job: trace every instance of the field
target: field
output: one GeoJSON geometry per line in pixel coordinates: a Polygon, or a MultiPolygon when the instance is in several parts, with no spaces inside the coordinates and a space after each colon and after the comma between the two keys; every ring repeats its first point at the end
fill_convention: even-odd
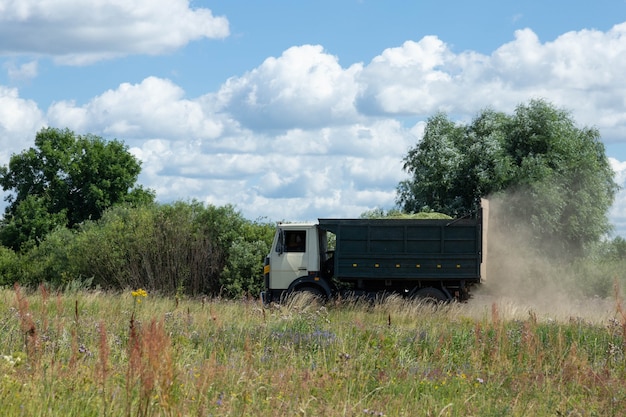
{"type": "Polygon", "coordinates": [[[455,304],[435,309],[395,298],[372,304],[348,301],[319,305],[306,298],[295,298],[285,305],[264,307],[256,300],[175,299],[162,297],[139,290],[117,293],[74,291],[53,294],[42,287],[30,292],[18,287],[0,290],[0,402],[4,416],[482,416],[620,416],[626,414],[626,363],[624,358],[626,322],[619,297],[612,300],[593,300],[572,310],[542,311],[480,296],[466,304],[455,304]]]}

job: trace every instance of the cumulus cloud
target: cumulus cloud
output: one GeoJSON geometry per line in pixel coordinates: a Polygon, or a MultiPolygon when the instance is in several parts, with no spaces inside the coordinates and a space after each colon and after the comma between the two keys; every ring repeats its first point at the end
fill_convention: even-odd
{"type": "MultiPolygon", "coordinates": [[[[626,90],[621,76],[626,70],[626,23],[604,32],[590,30],[567,33],[550,42],[542,42],[530,28],[516,32],[514,39],[487,55],[469,51],[456,52],[442,40],[432,35],[381,51],[368,63],[341,67],[338,58],[317,45],[293,46],[276,57],[268,57],[261,65],[224,82],[218,89],[193,98],[172,80],[151,76],[137,83],[123,83],[80,104],[69,100],[57,101],[42,113],[34,102],[19,98],[17,90],[0,87],[0,128],[32,141],[36,128],[47,124],[124,140],[143,164],[140,182],[156,190],[160,202],[193,198],[213,204],[235,204],[248,218],[265,217],[274,220],[310,220],[317,217],[354,216],[374,207],[391,208],[394,204],[396,185],[405,177],[401,162],[409,148],[418,142],[424,131],[424,118],[442,109],[460,120],[468,120],[486,106],[509,113],[517,105],[539,96],[571,111],[577,123],[597,126],[606,140],[622,139],[626,130],[626,90]]],[[[620,194],[610,216],[626,221],[626,194],[620,194]]],[[[612,160],[620,184],[626,183],[626,163],[612,160]]],[[[26,0],[25,21],[32,18],[35,3],[26,0]]],[[[174,1],[186,13],[195,13],[186,2],[174,1]]],[[[133,47],[116,49],[117,53],[130,53],[133,47]]],[[[125,6],[112,3],[115,14],[125,6]]],[[[145,51],[157,51],[167,43],[156,41],[160,46],[145,51]]],[[[15,7],[11,22],[19,21],[15,7]]]]}
{"type": "Polygon", "coordinates": [[[344,70],[339,64],[337,58],[324,52],[319,44],[288,48],[279,58],[272,57],[265,60],[262,65],[240,77],[233,77],[222,86],[218,94],[221,106],[245,126],[254,129],[267,129],[300,127],[305,128],[347,123],[355,120],[357,116],[353,103],[357,87],[354,76],[361,68],[360,63],[344,70]]]}
{"type": "Polygon", "coordinates": [[[156,55],[172,51],[194,40],[205,38],[220,39],[229,35],[229,24],[225,17],[213,16],[211,10],[204,8],[191,8],[188,0],[116,0],[112,1],[90,0],[59,0],[55,1],[25,0],[16,1],[0,0],[0,55],[22,55],[26,54],[52,56],[58,62],[71,65],[82,65],[105,59],[134,54],[156,55]]]}
{"type": "MultiPolygon", "coordinates": [[[[235,204],[250,217],[268,216],[275,220],[293,218],[311,220],[324,213],[355,216],[371,207],[374,201],[363,199],[363,192],[372,197],[385,197],[376,199],[375,206],[388,207],[394,205],[395,187],[402,178],[400,152],[391,156],[366,152],[349,157],[345,154],[316,153],[304,148],[282,148],[283,142],[278,138],[264,137],[259,134],[255,152],[239,153],[235,151],[216,153],[202,153],[203,143],[159,141],[155,151],[155,143],[148,142],[136,151],[148,169],[144,169],[143,178],[148,184],[159,184],[157,190],[161,198],[168,200],[179,198],[195,198],[215,204],[235,204]]],[[[397,148],[407,148],[415,139],[407,130],[398,125],[392,137],[388,137],[389,127],[374,125],[368,127],[375,132],[369,143],[379,150],[390,140],[402,145],[397,148]]],[[[358,135],[348,136],[343,135],[341,140],[357,149],[361,140],[358,135]]],[[[307,133],[311,136],[322,136],[322,130],[313,130],[307,133]]],[[[289,131],[284,136],[291,136],[289,131]]]]}
{"type": "MultiPolygon", "coordinates": [[[[192,198],[216,204],[234,203],[252,217],[269,216],[275,219],[285,219],[294,216],[300,219],[313,219],[323,210],[345,215],[350,209],[352,217],[370,208],[366,197],[377,198],[376,205],[388,207],[393,205],[396,185],[402,178],[401,157],[417,139],[412,131],[396,120],[386,118],[357,121],[354,114],[338,125],[339,116],[331,113],[328,117],[337,119],[336,126],[327,126],[328,120],[318,120],[315,125],[295,128],[275,127],[269,133],[262,129],[251,129],[234,114],[225,110],[223,91],[192,99],[186,97],[182,89],[168,80],[150,76],[137,84],[123,84],[96,97],[83,105],[65,101],[52,104],[46,114],[51,125],[67,126],[81,133],[89,132],[109,137],[117,137],[131,145],[131,150],[143,163],[141,182],[154,189],[162,201],[192,198]]],[[[345,79],[352,85],[348,74],[352,69],[342,69],[328,56],[335,72],[335,81],[324,79],[330,84],[328,95],[336,94],[335,89],[346,90],[336,80],[345,79]]],[[[292,97],[288,105],[301,110],[303,117],[319,108],[305,93],[303,97],[292,97]]],[[[299,52],[308,51],[319,59],[320,49],[305,47],[299,52]]],[[[276,115],[286,104],[276,104],[276,115]]],[[[256,81],[262,85],[266,80],[261,78],[256,81]]],[[[236,106],[235,99],[227,102],[236,106]]],[[[357,93],[352,86],[352,97],[357,93]]]]}
{"type": "Polygon", "coordinates": [[[136,139],[147,139],[157,137],[172,138],[185,137],[190,139],[209,138],[220,135],[222,128],[221,123],[206,116],[201,102],[185,99],[183,90],[169,80],[153,77],[149,77],[137,84],[124,83],[114,90],[109,90],[94,98],[84,106],[76,106],[75,102],[65,101],[53,103],[48,110],[48,118],[51,124],[57,126],[67,126],[78,131],[96,131],[108,137],[126,137],[136,139]]]}
{"type": "Polygon", "coordinates": [[[542,43],[531,29],[516,30],[514,40],[501,46],[489,56],[470,51],[455,53],[441,40],[431,35],[418,41],[407,41],[402,46],[387,49],[365,66],[357,76],[361,88],[356,104],[361,111],[368,114],[401,115],[405,114],[423,116],[439,111],[460,115],[475,115],[480,109],[488,107],[504,111],[511,111],[519,104],[533,98],[544,98],[561,107],[571,110],[579,123],[600,127],[607,140],[620,139],[619,132],[626,130],[626,86],[623,82],[623,74],[626,69],[626,22],[615,26],[607,32],[585,30],[563,34],[553,41],[542,43]]]}
{"type": "Polygon", "coordinates": [[[8,76],[11,81],[15,82],[26,81],[32,79],[36,77],[38,73],[38,61],[31,61],[18,65],[14,62],[9,62],[4,65],[7,70],[8,76]]]}
{"type": "Polygon", "coordinates": [[[406,41],[402,46],[387,49],[380,55],[374,58],[360,75],[361,90],[358,104],[361,110],[370,114],[382,113],[391,114],[420,114],[429,112],[443,104],[441,93],[452,84],[452,75],[444,69],[453,61],[454,56],[445,43],[434,36],[427,36],[418,42],[406,41]]]}
{"type": "Polygon", "coordinates": [[[626,161],[620,161],[614,158],[608,158],[615,173],[615,180],[621,187],[617,194],[609,215],[616,229],[622,236],[626,237],[626,161]]]}
{"type": "Polygon", "coordinates": [[[17,89],[5,87],[0,85],[0,163],[5,164],[12,153],[16,153],[29,146],[34,142],[35,132],[45,125],[45,119],[37,104],[33,101],[20,98],[17,89]]]}
{"type": "MultiPolygon", "coordinates": [[[[45,125],[45,119],[37,104],[34,101],[21,98],[16,88],[10,88],[0,85],[0,165],[4,165],[8,163],[11,155],[20,152],[24,149],[33,145],[36,132],[45,125]]],[[[4,210],[5,204],[4,199],[7,194],[0,189],[0,218],[4,210]]]]}

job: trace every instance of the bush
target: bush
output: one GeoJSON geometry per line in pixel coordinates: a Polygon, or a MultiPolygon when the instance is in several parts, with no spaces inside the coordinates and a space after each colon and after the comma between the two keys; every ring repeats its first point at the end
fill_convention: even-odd
{"type": "Polygon", "coordinates": [[[101,220],[84,224],[78,237],[82,253],[79,269],[82,275],[94,276],[94,283],[107,288],[144,288],[169,294],[174,293],[183,287],[193,295],[209,290],[213,275],[217,275],[220,266],[213,260],[220,258],[211,238],[199,230],[193,219],[203,207],[196,204],[177,203],[173,205],[151,205],[139,207],[118,206],[107,211],[101,220]]]}
{"type": "Polygon", "coordinates": [[[47,283],[53,288],[65,288],[69,283],[81,279],[78,267],[81,254],[77,245],[77,237],[76,233],[64,227],[59,227],[47,235],[38,245],[33,245],[28,249],[21,252],[16,252],[4,246],[0,246],[0,285],[4,286],[17,284],[34,287],[42,283],[47,283]]]}
{"type": "Polygon", "coordinates": [[[17,267],[12,269],[10,280],[25,286],[36,286],[41,283],[45,282],[56,288],[62,287],[70,281],[75,279],[77,275],[75,258],[80,255],[75,252],[75,233],[64,227],[59,227],[46,235],[39,245],[34,245],[17,256],[17,267]]]}
{"type": "Polygon", "coordinates": [[[269,252],[274,232],[274,226],[269,224],[255,223],[249,223],[242,227],[242,232],[231,245],[229,250],[227,263],[221,275],[221,287],[227,296],[232,297],[239,297],[245,295],[249,295],[254,296],[258,295],[263,288],[264,284],[261,274],[264,258],[269,252]]]}
{"type": "Polygon", "coordinates": [[[167,205],[153,205],[138,207],[119,206],[108,210],[98,222],[86,222],[77,236],[77,245],[82,255],[76,259],[78,275],[87,277],[94,276],[94,284],[107,288],[142,288],[167,294],[183,293],[193,296],[201,294],[216,295],[223,292],[231,296],[238,296],[244,293],[258,292],[262,284],[261,273],[263,259],[269,247],[273,227],[247,221],[230,206],[221,207],[205,206],[196,202],[178,202],[167,205]]]}
{"type": "Polygon", "coordinates": [[[19,256],[11,249],[0,245],[0,286],[13,285],[16,281],[16,277],[18,276],[19,264],[19,256]]]}
{"type": "Polygon", "coordinates": [[[51,232],[39,243],[20,253],[4,247],[0,253],[0,285],[11,285],[15,282],[32,287],[44,282],[56,287],[76,286],[79,282],[109,289],[143,288],[165,294],[210,295],[224,294],[235,298],[245,294],[257,294],[261,289],[263,260],[269,249],[274,229],[272,225],[247,221],[232,206],[216,207],[203,205],[197,202],[177,202],[164,205],[151,204],[137,207],[122,204],[108,209],[99,221],[85,221],[75,231],[60,227],[51,232]]]}

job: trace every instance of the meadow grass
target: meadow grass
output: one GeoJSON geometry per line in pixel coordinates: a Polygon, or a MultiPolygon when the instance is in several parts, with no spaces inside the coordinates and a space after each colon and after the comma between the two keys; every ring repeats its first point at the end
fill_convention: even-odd
{"type": "Polygon", "coordinates": [[[258,300],[174,299],[136,291],[120,293],[85,292],[51,293],[43,287],[33,292],[18,287],[0,290],[0,402],[4,416],[430,416],[620,416],[626,414],[626,363],[624,358],[626,321],[619,299],[614,302],[613,316],[596,320],[576,316],[554,319],[530,311],[512,316],[503,304],[455,304],[435,309],[393,297],[379,303],[349,302],[317,304],[304,297],[295,297],[285,304],[264,307],[258,300]]]}

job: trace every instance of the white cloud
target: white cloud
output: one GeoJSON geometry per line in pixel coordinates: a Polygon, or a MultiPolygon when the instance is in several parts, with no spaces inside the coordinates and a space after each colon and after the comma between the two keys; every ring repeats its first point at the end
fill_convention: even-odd
{"type": "Polygon", "coordinates": [[[10,88],[0,85],[0,164],[4,164],[8,162],[9,154],[19,152],[24,148],[33,145],[36,131],[45,125],[45,120],[35,101],[20,98],[17,88],[10,88]]]}
{"type": "Polygon", "coordinates": [[[626,22],[606,32],[587,30],[566,33],[551,42],[542,43],[530,28],[515,32],[515,40],[503,45],[489,56],[469,51],[454,54],[447,45],[436,37],[426,37],[417,42],[407,41],[400,47],[386,49],[369,63],[357,77],[362,88],[357,100],[357,107],[367,114],[408,115],[425,116],[441,110],[458,115],[473,115],[483,108],[489,107],[504,111],[512,111],[516,105],[534,98],[544,98],[561,107],[571,110],[578,123],[600,127],[607,140],[620,139],[619,132],[626,131],[626,85],[623,81],[623,75],[626,71],[626,22]]]}
{"type": "Polygon", "coordinates": [[[82,65],[105,59],[132,54],[156,55],[174,50],[194,40],[205,38],[221,39],[229,35],[229,25],[226,18],[213,16],[211,10],[204,8],[190,8],[189,0],[60,0],[52,1],[30,0],[0,0],[0,55],[21,55],[28,54],[53,56],[58,62],[71,65],[82,65]]]}
{"type": "MultiPolygon", "coordinates": [[[[269,132],[251,130],[241,125],[235,114],[224,112],[222,92],[193,99],[186,98],[183,90],[168,80],[150,77],[137,84],[123,84],[94,98],[81,107],[67,101],[51,104],[47,114],[51,125],[68,127],[80,133],[91,133],[121,139],[131,146],[131,152],[144,162],[140,182],[156,190],[161,201],[192,198],[217,204],[233,203],[249,217],[269,216],[274,219],[286,219],[295,216],[301,219],[314,219],[321,210],[354,216],[370,208],[365,199],[385,197],[374,205],[387,207],[393,205],[395,185],[402,179],[401,158],[417,137],[394,119],[374,119],[357,124],[355,114],[350,114],[343,125],[326,126],[327,119],[316,121],[320,125],[269,132]]],[[[317,60],[330,62],[335,75],[319,81],[330,85],[326,92],[319,93],[324,100],[329,100],[340,91],[350,90],[354,98],[353,80],[336,63],[333,57],[318,56],[317,60]],[[347,83],[349,87],[342,87],[341,82],[347,83]]],[[[302,113],[302,117],[317,110],[319,105],[305,92],[294,93],[284,103],[276,104],[276,112],[288,103],[302,113]]],[[[276,84],[296,85],[277,78],[276,84]]],[[[342,120],[331,112],[328,117],[342,120]]],[[[255,81],[261,83],[266,80],[261,77],[255,81]]],[[[309,47],[303,47],[304,56],[309,47]]]]}
{"type": "MultiPolygon", "coordinates": [[[[322,212],[328,213],[330,209],[342,215],[356,216],[370,207],[373,201],[366,202],[360,197],[363,193],[384,194],[385,200],[377,200],[376,205],[388,207],[393,205],[396,185],[402,178],[399,159],[400,154],[389,157],[347,157],[343,155],[322,154],[318,155],[284,151],[278,147],[264,148],[260,145],[256,154],[246,153],[196,154],[192,148],[180,144],[171,144],[166,148],[150,155],[158,160],[154,164],[146,156],[147,152],[142,148],[141,154],[145,165],[157,166],[157,170],[145,170],[144,180],[150,175],[148,183],[162,187],[182,177],[193,181],[185,185],[178,182],[176,189],[171,187],[159,195],[165,199],[192,198],[214,202],[218,201],[235,204],[250,217],[268,216],[274,219],[285,219],[295,217],[299,219],[313,219],[322,212]],[[330,207],[319,205],[321,201],[337,202],[330,207]],[[340,205],[337,199],[338,194],[342,196],[340,205]],[[259,206],[259,201],[266,202],[259,206]]],[[[388,140],[403,139],[401,131],[388,140]]]]}
{"type": "Polygon", "coordinates": [[[18,66],[15,62],[9,62],[4,65],[7,70],[9,80],[14,81],[24,81],[32,79],[36,77],[38,73],[38,61],[31,61],[22,64],[18,66]]]}
{"type": "MultiPolygon", "coordinates": [[[[19,97],[18,89],[10,88],[0,85],[0,165],[6,165],[9,161],[11,154],[18,153],[34,144],[34,140],[36,132],[45,125],[45,120],[36,103],[31,100],[26,100],[19,97]]],[[[5,204],[4,199],[7,193],[0,189],[0,219],[4,210],[5,204]]]]}
{"type": "Polygon", "coordinates": [[[616,234],[626,238],[626,161],[620,161],[614,158],[608,158],[615,173],[615,181],[621,187],[616,196],[615,201],[610,211],[609,216],[615,228],[616,234]]]}
{"type": "MultiPolygon", "coordinates": [[[[79,105],[72,101],[54,102],[43,115],[34,102],[20,99],[16,89],[0,88],[0,128],[13,133],[5,137],[33,139],[35,131],[45,123],[125,141],[143,162],[140,182],[156,190],[160,201],[194,198],[217,205],[234,204],[249,218],[266,217],[272,220],[310,220],[317,217],[354,216],[374,207],[392,208],[397,185],[405,176],[401,160],[424,132],[424,117],[444,109],[456,118],[467,121],[485,107],[509,112],[520,103],[539,96],[570,110],[579,123],[597,126],[606,139],[626,138],[626,88],[620,75],[626,72],[626,23],[606,32],[584,31],[567,33],[551,42],[542,43],[529,28],[516,33],[515,39],[488,55],[467,51],[456,53],[438,37],[429,37],[384,50],[368,64],[356,64],[346,68],[320,46],[306,45],[289,48],[280,56],[267,58],[260,66],[226,82],[216,91],[192,98],[171,80],[151,76],[138,83],[124,83],[79,105]]],[[[620,193],[610,216],[626,224],[626,194],[620,193]]],[[[620,184],[626,183],[626,165],[612,160],[620,184]]],[[[30,1],[24,11],[14,12],[28,20],[30,1]]]]}
{"type": "MultiPolygon", "coordinates": [[[[626,184],[626,162],[618,160],[614,158],[609,158],[609,161],[613,170],[615,173],[615,182],[621,185],[626,184]]],[[[625,214],[626,212],[626,206],[625,209],[625,214]]]]}
{"type": "Polygon", "coordinates": [[[183,137],[192,139],[218,137],[223,128],[219,121],[207,117],[200,101],[185,100],[183,90],[169,80],[152,77],[148,77],[138,84],[123,83],[116,90],[108,90],[85,105],[77,108],[74,102],[63,101],[52,104],[48,111],[48,118],[53,126],[66,126],[81,132],[96,132],[111,137],[127,137],[135,139],[142,139],[158,137],[165,138],[176,138],[183,137]]]}
{"type": "Polygon", "coordinates": [[[217,95],[221,106],[246,127],[257,129],[290,128],[300,127],[305,128],[348,123],[355,120],[357,116],[353,103],[357,87],[354,76],[361,68],[360,63],[344,70],[339,64],[337,58],[324,52],[319,44],[288,48],[279,58],[272,57],[265,60],[262,65],[240,77],[233,77],[224,84],[217,95]]]}

